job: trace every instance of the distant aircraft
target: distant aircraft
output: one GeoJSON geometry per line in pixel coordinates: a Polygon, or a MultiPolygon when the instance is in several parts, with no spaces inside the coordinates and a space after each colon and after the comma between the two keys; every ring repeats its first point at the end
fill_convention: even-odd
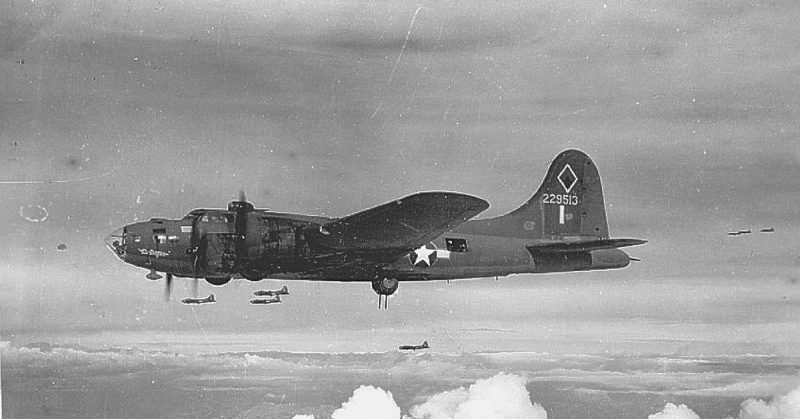
{"type": "Polygon", "coordinates": [[[424,349],[428,349],[429,347],[428,343],[429,342],[425,341],[420,345],[403,345],[398,348],[401,350],[415,350],[413,351],[424,349]]]}
{"type": "Polygon", "coordinates": [[[267,296],[288,295],[289,293],[288,288],[285,284],[281,289],[277,290],[257,290],[253,292],[253,295],[258,296],[267,296]]]}
{"type": "Polygon", "coordinates": [[[280,303],[282,302],[279,295],[277,295],[272,298],[255,298],[250,300],[250,304],[257,305],[265,305],[269,304],[280,303]]]}
{"type": "Polygon", "coordinates": [[[759,230],[760,232],[765,233],[770,233],[775,232],[775,231],[774,227],[770,227],[768,228],[763,228],[759,230]]]}
{"type": "Polygon", "coordinates": [[[630,256],[619,248],[644,244],[646,240],[610,237],[600,176],[596,165],[582,150],[565,150],[552,161],[539,189],[520,207],[502,216],[470,220],[490,206],[486,200],[456,192],[420,192],[339,218],[283,213],[254,208],[241,191],[239,200],[230,202],[227,209],[194,209],[181,219],[156,218],[127,225],[111,233],[104,241],[121,261],[149,270],[148,279],[160,279],[159,271],[166,273],[165,290],[169,296],[173,277],[203,278],[212,285],[222,286],[234,278],[329,281],[370,283],[384,309],[401,282],[508,276],[512,274],[586,271],[625,268],[631,263],[630,256]]]}
{"type": "Polygon", "coordinates": [[[181,300],[182,303],[187,305],[192,304],[200,304],[215,303],[216,301],[214,294],[213,293],[208,296],[209,297],[203,298],[188,297],[181,300]]]}

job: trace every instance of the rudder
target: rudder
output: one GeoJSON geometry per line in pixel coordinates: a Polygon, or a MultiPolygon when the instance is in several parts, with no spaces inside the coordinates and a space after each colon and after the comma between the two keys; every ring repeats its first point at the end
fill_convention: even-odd
{"type": "Polygon", "coordinates": [[[515,210],[505,215],[490,219],[474,221],[457,230],[466,233],[474,232],[478,234],[548,240],[569,240],[604,239],[609,237],[601,182],[598,170],[590,157],[580,150],[570,149],[562,152],[553,160],[541,185],[529,200],[515,210]]]}

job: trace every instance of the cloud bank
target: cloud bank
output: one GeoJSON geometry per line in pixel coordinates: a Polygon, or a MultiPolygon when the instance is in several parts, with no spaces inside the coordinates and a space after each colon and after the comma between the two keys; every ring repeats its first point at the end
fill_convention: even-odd
{"type": "Polygon", "coordinates": [[[784,395],[779,395],[775,397],[769,402],[759,399],[749,399],[742,403],[741,410],[737,419],[795,419],[800,418],[800,386],[784,395]]]}
{"type": "MultiPolygon", "coordinates": [[[[490,378],[479,380],[468,388],[460,388],[435,394],[429,397],[427,401],[411,408],[411,416],[401,415],[401,410],[395,402],[391,392],[371,386],[358,387],[351,398],[332,414],[332,419],[416,419],[547,419],[547,412],[539,405],[531,402],[529,394],[525,386],[526,380],[522,377],[512,374],[500,373],[490,378]]],[[[293,419],[303,419],[314,418],[310,415],[295,415],[293,419]]]]}
{"type": "MultiPolygon", "coordinates": [[[[8,400],[22,400],[36,393],[41,376],[53,376],[50,386],[65,389],[80,389],[85,398],[102,397],[108,391],[127,391],[157,383],[161,387],[160,371],[170,370],[173,382],[163,389],[213,389],[220,392],[259,391],[263,393],[263,402],[251,410],[263,414],[301,419],[330,417],[334,419],[375,418],[408,419],[546,418],[548,414],[541,405],[532,402],[528,387],[546,389],[566,382],[576,386],[576,392],[555,396],[535,390],[537,400],[552,409],[549,413],[559,417],[559,400],[569,397],[575,403],[582,402],[580,413],[595,408],[595,401],[580,401],[581,389],[613,388],[631,390],[630,383],[639,382],[638,389],[678,397],[692,394],[701,397],[690,407],[677,401],[664,405],[662,411],[641,413],[642,419],[697,419],[733,413],[728,419],[773,419],[800,418],[800,388],[797,375],[774,374],[798,365],[790,359],[767,358],[759,362],[749,358],[658,358],[659,370],[665,369],[682,378],[665,381],[652,377],[655,359],[621,359],[584,356],[577,358],[532,354],[508,354],[407,357],[397,353],[333,354],[292,353],[271,351],[253,352],[205,352],[183,353],[170,344],[152,349],[117,347],[96,348],[35,341],[22,346],[0,340],[0,353],[4,369],[20,385],[12,389],[8,400]],[[326,376],[336,377],[336,384],[356,389],[345,404],[336,396],[321,403],[319,390],[312,386],[322,370],[326,376]],[[363,384],[371,381],[369,371],[387,371],[387,365],[395,379],[384,385],[417,398],[397,401],[390,391],[363,384]],[[432,383],[447,379],[454,384],[478,375],[491,376],[460,388],[453,384],[438,392],[427,390],[432,383]],[[755,370],[759,377],[755,380],[734,372],[744,364],[755,370]],[[714,403],[717,410],[710,410],[707,398],[728,398],[724,406],[714,403]],[[710,383],[725,384],[732,373],[737,383],[706,390],[710,383]],[[530,384],[523,377],[499,371],[522,371],[533,379],[530,384]],[[771,399],[746,398],[754,395],[773,394],[771,399]],[[706,365],[715,370],[711,375],[698,365],[706,365]],[[722,382],[712,376],[717,373],[727,377],[722,382]],[[70,370],[65,377],[52,372],[70,370]],[[287,391],[288,382],[299,387],[287,391]],[[694,376],[704,376],[702,382],[695,381],[694,376]],[[351,374],[354,366],[360,373],[351,374]]],[[[610,418],[629,411],[623,408],[613,412],[605,411],[595,416],[610,418]]],[[[632,397],[626,401],[631,406],[639,401],[632,397]]],[[[140,399],[132,402],[150,403],[140,399]]]]}
{"type": "MultiPolygon", "coordinates": [[[[741,405],[741,409],[738,415],[735,419],[800,419],[800,386],[784,395],[778,395],[768,402],[761,399],[750,398],[744,401],[741,405]]],[[[702,419],[692,410],[683,404],[677,406],[671,403],[667,403],[662,411],[648,416],[648,419],[702,419]]],[[[727,419],[734,419],[731,416],[727,419]]]]}
{"type": "MultiPolygon", "coordinates": [[[[369,386],[362,386],[356,389],[352,397],[333,413],[332,419],[386,418],[391,419],[547,419],[547,413],[541,406],[530,401],[530,396],[525,386],[526,380],[522,377],[512,374],[500,373],[492,377],[478,381],[467,389],[463,388],[438,393],[428,397],[427,401],[412,408],[409,416],[401,414],[401,409],[397,406],[391,393],[380,388],[369,386]]],[[[784,395],[778,395],[768,402],[760,399],[748,399],[742,403],[740,414],[734,419],[800,419],[800,386],[784,395]]],[[[668,402],[661,411],[648,416],[648,419],[701,419],[701,417],[685,404],[676,405],[668,402]]],[[[293,419],[313,419],[314,415],[296,415],[293,419]]]]}

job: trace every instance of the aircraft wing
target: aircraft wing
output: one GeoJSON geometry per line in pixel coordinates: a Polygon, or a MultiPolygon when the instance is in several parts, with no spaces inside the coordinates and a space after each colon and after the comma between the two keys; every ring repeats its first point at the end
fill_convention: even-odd
{"type": "Polygon", "coordinates": [[[646,243],[646,240],[626,238],[620,238],[616,239],[601,239],[582,241],[566,242],[568,241],[539,243],[526,246],[529,251],[560,253],[585,252],[639,245],[646,243]]]}
{"type": "Polygon", "coordinates": [[[405,251],[420,247],[478,214],[489,207],[489,203],[482,199],[473,196],[452,192],[420,192],[325,224],[312,235],[317,244],[340,251],[405,251]]]}

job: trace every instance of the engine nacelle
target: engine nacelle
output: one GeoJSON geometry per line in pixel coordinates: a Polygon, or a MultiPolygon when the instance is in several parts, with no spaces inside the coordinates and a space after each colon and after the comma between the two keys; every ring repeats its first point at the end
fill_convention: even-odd
{"type": "Polygon", "coordinates": [[[231,279],[231,277],[210,277],[205,280],[210,284],[216,286],[221,286],[227,284],[231,279]]]}
{"type": "Polygon", "coordinates": [[[373,281],[372,286],[373,290],[379,295],[391,295],[397,290],[399,285],[399,281],[395,278],[385,278],[373,281]]]}
{"type": "Polygon", "coordinates": [[[269,271],[253,268],[247,268],[240,271],[240,274],[246,279],[250,281],[259,281],[263,279],[268,277],[270,272],[269,271]]]}

